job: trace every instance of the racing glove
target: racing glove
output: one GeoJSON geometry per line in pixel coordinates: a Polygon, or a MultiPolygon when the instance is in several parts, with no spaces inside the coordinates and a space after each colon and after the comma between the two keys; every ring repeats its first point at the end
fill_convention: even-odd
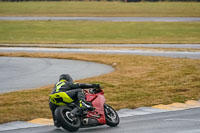
{"type": "Polygon", "coordinates": [[[92,84],[92,87],[98,89],[102,88],[101,87],[100,84],[92,84]]]}

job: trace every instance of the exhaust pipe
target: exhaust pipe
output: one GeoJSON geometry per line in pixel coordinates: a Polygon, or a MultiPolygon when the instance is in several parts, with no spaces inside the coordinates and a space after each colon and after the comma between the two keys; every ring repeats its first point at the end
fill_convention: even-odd
{"type": "Polygon", "coordinates": [[[88,118],[84,118],[82,121],[83,126],[87,126],[85,127],[90,126],[95,126],[100,125],[98,121],[96,119],[88,118]]]}

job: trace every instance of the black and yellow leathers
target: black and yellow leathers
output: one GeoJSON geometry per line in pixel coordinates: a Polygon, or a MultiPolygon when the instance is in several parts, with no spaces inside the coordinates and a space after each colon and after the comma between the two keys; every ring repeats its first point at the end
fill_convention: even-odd
{"type": "Polygon", "coordinates": [[[84,84],[74,83],[66,82],[66,80],[62,80],[55,84],[55,85],[53,90],[49,96],[50,98],[50,102],[51,102],[56,105],[60,106],[67,105],[65,104],[73,102],[77,100],[79,101],[84,99],[85,101],[85,96],[82,90],[83,89],[90,88],[94,87],[94,84],[84,84]]]}

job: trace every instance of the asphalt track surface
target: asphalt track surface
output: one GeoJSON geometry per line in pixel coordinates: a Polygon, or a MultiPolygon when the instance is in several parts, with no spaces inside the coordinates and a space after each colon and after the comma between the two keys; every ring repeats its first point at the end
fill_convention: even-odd
{"type": "Polygon", "coordinates": [[[32,20],[39,21],[37,20],[52,21],[64,21],[68,20],[79,21],[104,21],[123,22],[131,22],[129,21],[136,22],[143,22],[147,21],[160,22],[182,22],[191,21],[198,22],[200,21],[200,17],[0,17],[0,20],[7,20],[11,21],[20,20],[20,21],[25,20],[32,20]]]}
{"type": "Polygon", "coordinates": [[[75,80],[82,79],[108,73],[114,71],[114,69],[110,66],[98,63],[80,61],[70,60],[59,59],[39,58],[32,58],[12,57],[0,57],[0,93],[10,92],[13,91],[27,89],[36,88],[56,83],[58,80],[60,74],[66,73],[70,74],[73,78],[75,80]]]}
{"type": "MultiPolygon", "coordinates": [[[[106,125],[102,126],[89,128],[81,129],[77,132],[84,133],[199,133],[200,131],[199,124],[200,126],[200,108],[194,108],[196,109],[191,109],[179,111],[172,111],[168,112],[151,114],[138,116],[132,116],[119,119],[121,120],[121,121],[118,127],[114,127],[114,128],[106,126],[106,125]]],[[[58,129],[52,126],[43,126],[45,127],[30,128],[4,131],[1,133],[61,133],[68,132],[62,129],[58,129]]]]}
{"type": "Polygon", "coordinates": [[[48,48],[24,47],[1,47],[0,50],[0,52],[33,52],[50,53],[83,53],[100,54],[131,54],[136,55],[153,56],[161,56],[165,57],[180,58],[181,58],[200,59],[200,51],[198,52],[191,52],[185,51],[181,52],[177,51],[159,51],[141,50],[128,50],[130,49],[124,50],[126,49],[120,50],[108,50],[92,49],[88,49],[64,48],[48,48]]]}
{"type": "Polygon", "coordinates": [[[196,49],[200,49],[200,44],[0,44],[1,47],[12,47],[10,46],[15,47],[13,46],[20,47],[50,47],[59,48],[57,47],[64,48],[73,48],[86,47],[84,48],[91,47],[109,47],[107,48],[112,47],[136,47],[153,48],[181,48],[196,49]]]}

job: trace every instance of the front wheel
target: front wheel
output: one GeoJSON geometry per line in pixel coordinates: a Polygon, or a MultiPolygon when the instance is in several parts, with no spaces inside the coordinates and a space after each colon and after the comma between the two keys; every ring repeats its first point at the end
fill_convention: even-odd
{"type": "Polygon", "coordinates": [[[69,131],[74,132],[78,130],[81,124],[80,118],[76,116],[70,117],[70,113],[72,109],[68,107],[64,106],[59,106],[61,107],[56,108],[55,113],[56,118],[61,125],[64,129],[69,131]]]}
{"type": "Polygon", "coordinates": [[[106,119],[106,124],[109,126],[114,127],[118,125],[120,121],[119,117],[116,111],[110,106],[106,104],[104,104],[105,115],[106,119]]]}

